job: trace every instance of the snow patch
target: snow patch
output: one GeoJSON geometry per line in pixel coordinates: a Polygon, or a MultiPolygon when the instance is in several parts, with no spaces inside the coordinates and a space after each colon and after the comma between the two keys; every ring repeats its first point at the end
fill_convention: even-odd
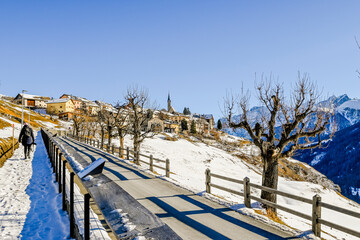
{"type": "Polygon", "coordinates": [[[319,163],[323,158],[326,154],[324,151],[323,153],[321,153],[315,156],[313,160],[311,161],[310,165],[313,166],[319,163]]]}

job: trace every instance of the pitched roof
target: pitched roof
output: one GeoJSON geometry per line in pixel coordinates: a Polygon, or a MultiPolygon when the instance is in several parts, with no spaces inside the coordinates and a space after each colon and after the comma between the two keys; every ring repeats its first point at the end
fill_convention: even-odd
{"type": "Polygon", "coordinates": [[[67,98],[63,99],[54,99],[47,102],[47,104],[60,103],[64,103],[69,101],[73,101],[71,99],[67,98]]]}

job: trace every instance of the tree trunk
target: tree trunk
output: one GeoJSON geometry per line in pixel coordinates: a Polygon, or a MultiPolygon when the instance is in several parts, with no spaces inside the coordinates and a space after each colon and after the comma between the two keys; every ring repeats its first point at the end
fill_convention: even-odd
{"type": "MultiPolygon", "coordinates": [[[[270,155],[263,157],[264,164],[263,167],[262,182],[262,186],[268,187],[270,188],[277,189],[278,183],[278,158],[274,158],[270,155]]],[[[262,190],[261,193],[261,198],[269,201],[275,203],[277,202],[277,199],[276,194],[267,192],[267,191],[262,190]]],[[[264,205],[265,208],[271,210],[275,215],[276,213],[276,209],[272,207],[264,205]]]]}
{"type": "Polygon", "coordinates": [[[100,146],[101,150],[103,148],[104,140],[104,135],[105,133],[103,129],[101,131],[101,148],[100,146]]]}
{"type": "Polygon", "coordinates": [[[120,154],[120,158],[124,158],[124,138],[121,134],[120,136],[120,146],[121,150],[120,154]]]}
{"type": "Polygon", "coordinates": [[[134,159],[135,163],[138,163],[137,158],[138,157],[137,153],[139,152],[140,148],[140,143],[139,138],[140,138],[136,133],[134,136],[134,143],[133,141],[134,147],[134,159]]]}
{"type": "Polygon", "coordinates": [[[111,136],[112,132],[112,128],[110,127],[108,127],[108,145],[110,148],[111,144],[111,140],[112,134],[111,136]]]}

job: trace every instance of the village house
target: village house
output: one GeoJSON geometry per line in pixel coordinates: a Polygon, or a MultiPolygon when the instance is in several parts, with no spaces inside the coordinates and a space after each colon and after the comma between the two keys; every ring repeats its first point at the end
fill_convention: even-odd
{"type": "Polygon", "coordinates": [[[13,102],[20,105],[24,104],[25,107],[36,108],[47,108],[47,100],[48,102],[51,98],[49,97],[34,95],[20,93],[14,98],[13,102]]]}
{"type": "Polygon", "coordinates": [[[69,94],[64,94],[59,98],[62,99],[72,99],[73,103],[74,103],[75,109],[81,109],[85,111],[89,114],[92,115],[96,115],[100,110],[100,106],[94,102],[85,98],[80,97],[69,94]]]}
{"type": "Polygon", "coordinates": [[[51,100],[47,102],[47,113],[49,114],[58,115],[64,113],[70,112],[71,113],[75,111],[75,106],[72,99],[66,98],[64,99],[59,99],[51,100]]]}
{"type": "Polygon", "coordinates": [[[75,109],[80,109],[82,106],[82,100],[79,98],[75,96],[67,94],[63,94],[60,98],[61,99],[68,99],[66,98],[72,99],[75,107],[75,109]]]}

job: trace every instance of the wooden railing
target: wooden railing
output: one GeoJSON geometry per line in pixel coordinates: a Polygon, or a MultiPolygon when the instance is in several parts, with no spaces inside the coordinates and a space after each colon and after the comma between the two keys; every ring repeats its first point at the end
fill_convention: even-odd
{"type": "MultiPolygon", "coordinates": [[[[43,140],[48,153],[53,170],[55,174],[55,179],[59,186],[58,192],[62,194],[62,207],[63,211],[67,211],[69,215],[70,225],[70,238],[74,238],[78,239],[89,240],[90,238],[90,199],[92,198],[93,202],[101,212],[101,209],[95,199],[87,188],[82,182],[66,158],[65,155],[60,146],[53,138],[51,133],[43,129],[41,129],[43,140]],[[84,212],[84,233],[81,237],[77,231],[74,210],[74,184],[76,184],[83,194],[84,202],[83,210],[84,212]],[[70,177],[67,181],[67,174],[70,177]],[[68,190],[68,195],[66,189],[66,185],[68,190]]],[[[105,220],[113,236],[117,238],[117,235],[105,217],[105,220]]],[[[99,225],[96,229],[100,229],[99,225]]]]}
{"type": "Polygon", "coordinates": [[[79,141],[90,145],[98,148],[121,158],[125,157],[126,160],[130,160],[130,157],[132,157],[137,165],[140,165],[140,162],[149,165],[149,170],[154,173],[154,167],[165,171],[165,175],[166,177],[170,177],[170,161],[169,159],[163,160],[158,158],[154,158],[153,155],[146,155],[139,152],[140,151],[136,152],[128,147],[121,148],[121,146],[117,147],[113,145],[103,144],[101,147],[101,144],[99,140],[90,138],[71,135],[68,134],[67,136],[79,141]],[[143,160],[139,157],[142,157],[146,159],[148,159],[148,161],[143,160]],[[154,163],[159,163],[163,164],[162,166],[154,163]],[[125,151],[125,154],[121,153],[125,151]]]}
{"type": "Polygon", "coordinates": [[[206,185],[206,193],[211,193],[211,189],[212,187],[244,197],[244,204],[246,207],[251,208],[251,199],[257,201],[273,208],[282,210],[305,219],[312,221],[312,230],[316,236],[321,237],[321,224],[331,227],[344,232],[355,236],[360,238],[360,232],[348,228],[328,221],[322,218],[321,217],[321,207],[326,208],[353,217],[360,218],[360,213],[352,211],[329,204],[321,201],[321,197],[317,194],[313,196],[313,199],[310,199],[291,194],[274,189],[258,185],[250,182],[250,179],[246,177],[242,180],[235,179],[223,176],[216,174],[210,172],[210,168],[205,171],[206,179],[205,185],[206,185]],[[307,203],[312,205],[312,212],[310,216],[306,214],[280,205],[260,198],[255,196],[251,195],[250,189],[251,187],[259,189],[267,192],[272,193],[279,195],[302,202],[307,203]],[[242,184],[243,186],[243,192],[224,187],[210,182],[212,177],[235,183],[242,184]]]}

